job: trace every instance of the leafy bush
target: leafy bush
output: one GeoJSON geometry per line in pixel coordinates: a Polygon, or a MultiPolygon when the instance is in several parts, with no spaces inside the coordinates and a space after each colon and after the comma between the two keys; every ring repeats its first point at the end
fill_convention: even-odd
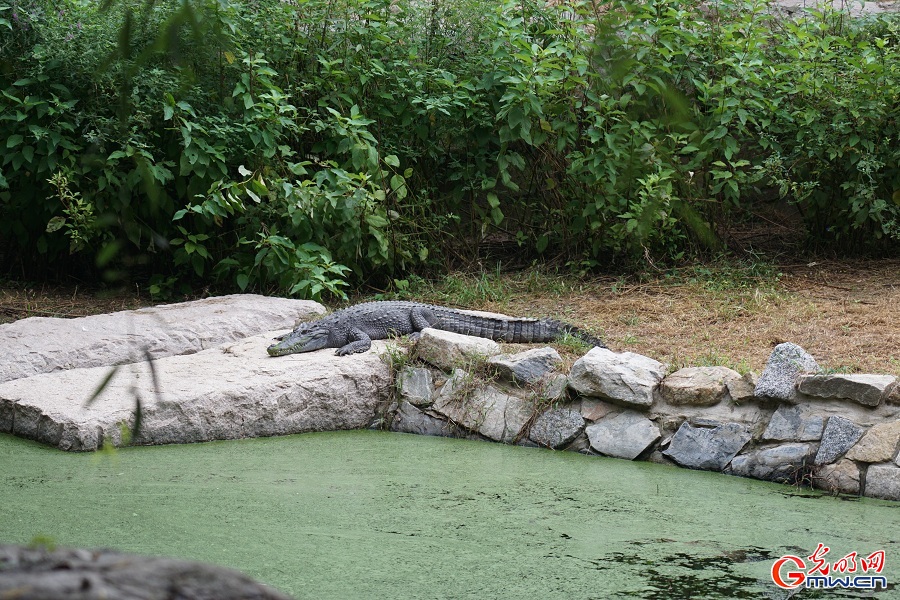
{"type": "Polygon", "coordinates": [[[897,119],[900,65],[897,16],[855,22],[832,10],[788,20],[759,2],[721,2],[711,7],[694,0],[654,0],[606,5],[574,1],[554,6],[532,1],[271,0],[117,1],[109,8],[87,0],[0,0],[1,110],[0,235],[9,249],[6,265],[92,269],[96,264],[154,274],[154,290],[163,294],[199,277],[229,287],[307,296],[340,295],[349,281],[379,280],[460,257],[471,260],[482,237],[498,232],[534,255],[549,254],[590,266],[652,254],[676,258],[699,247],[721,248],[719,232],[737,212],[775,193],[798,206],[814,240],[852,244],[871,239],[900,240],[900,131],[897,119]]]}

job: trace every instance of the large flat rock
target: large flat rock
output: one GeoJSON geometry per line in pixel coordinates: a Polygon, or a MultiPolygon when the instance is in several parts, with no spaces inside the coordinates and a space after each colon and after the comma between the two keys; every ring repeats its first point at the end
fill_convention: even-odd
{"type": "Polygon", "coordinates": [[[85,404],[111,369],[107,367],[79,369],[37,375],[0,384],[0,430],[69,450],[95,450],[106,440],[118,445],[121,441],[121,424],[132,424],[136,393],[143,403],[143,427],[137,444],[183,443],[278,435],[325,430],[366,428],[387,401],[391,385],[390,369],[379,356],[386,342],[375,342],[369,352],[336,358],[333,349],[273,358],[265,352],[273,333],[268,333],[193,354],[165,357],[153,361],[160,386],[155,391],[147,363],[123,366],[95,402],[86,409],[85,404]]]}
{"type": "Polygon", "coordinates": [[[131,363],[143,360],[143,347],[155,358],[192,353],[268,331],[292,328],[299,322],[316,318],[325,313],[325,308],[315,302],[245,294],[237,294],[194,301],[71,319],[33,317],[0,326],[0,382],[63,370],[131,363]]]}

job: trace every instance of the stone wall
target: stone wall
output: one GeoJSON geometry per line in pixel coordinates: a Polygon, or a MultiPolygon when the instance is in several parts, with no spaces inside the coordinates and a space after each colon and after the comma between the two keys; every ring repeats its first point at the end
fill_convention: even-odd
{"type": "Polygon", "coordinates": [[[562,359],[553,348],[539,348],[504,356],[495,342],[434,330],[425,330],[410,361],[396,375],[397,398],[389,413],[390,430],[410,433],[466,437],[579,452],[633,460],[643,460],[822,489],[832,492],[900,500],[900,386],[893,375],[824,374],[810,355],[792,343],[775,347],[761,375],[741,374],[722,366],[684,368],[671,372],[667,365],[634,353],[595,348],[574,363],[568,375],[558,372],[562,359]]]}
{"type": "Polygon", "coordinates": [[[793,343],[776,347],[759,379],[721,367],[694,367],[673,371],[651,357],[594,348],[562,374],[560,354],[548,346],[505,356],[495,341],[425,329],[410,356],[386,349],[390,342],[376,342],[370,352],[336,358],[332,349],[271,359],[265,350],[275,332],[259,333],[323,313],[324,308],[314,303],[240,295],[161,307],[67,320],[28,319],[0,327],[0,345],[9,351],[0,360],[0,430],[76,452],[122,443],[122,428],[133,428],[135,399],[142,398],[142,427],[135,444],[180,443],[371,427],[431,435],[458,436],[656,462],[814,487],[841,493],[900,500],[900,386],[893,375],[823,374],[813,358],[793,343]],[[384,356],[407,363],[393,378],[384,356]],[[110,380],[111,365],[128,363],[110,380]],[[141,361],[148,353],[153,359],[153,370],[141,361]],[[105,380],[103,394],[92,396],[105,380]]]}

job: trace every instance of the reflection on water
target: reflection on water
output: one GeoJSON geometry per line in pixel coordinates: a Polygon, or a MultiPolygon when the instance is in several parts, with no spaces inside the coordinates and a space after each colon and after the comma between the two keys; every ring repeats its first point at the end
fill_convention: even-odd
{"type": "MultiPolygon", "coordinates": [[[[345,432],[202,444],[126,449],[111,455],[69,454],[0,435],[0,540],[24,543],[39,535],[52,536],[59,544],[110,547],[142,553],[179,556],[234,566],[299,598],[787,598],[768,578],[773,561],[787,552],[806,557],[822,541],[837,559],[850,552],[886,551],[885,575],[893,587],[900,577],[900,505],[867,499],[850,502],[780,485],[641,463],[485,443],[374,432],[345,432]]],[[[818,592],[797,597],[861,597],[850,593],[818,592]]],[[[878,598],[898,597],[896,588],[876,594],[878,598]]]]}

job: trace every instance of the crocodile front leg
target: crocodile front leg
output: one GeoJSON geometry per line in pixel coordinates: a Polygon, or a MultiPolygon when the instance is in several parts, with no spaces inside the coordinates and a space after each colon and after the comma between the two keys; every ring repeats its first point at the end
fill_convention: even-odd
{"type": "Polygon", "coordinates": [[[370,349],[372,340],[365,332],[357,328],[352,328],[348,334],[348,338],[351,342],[338,349],[335,353],[338,356],[343,356],[354,353],[359,353],[367,351],[370,349]]]}
{"type": "Polygon", "coordinates": [[[418,333],[425,328],[434,327],[440,320],[430,309],[422,307],[414,307],[410,313],[410,320],[414,333],[418,333]]]}

